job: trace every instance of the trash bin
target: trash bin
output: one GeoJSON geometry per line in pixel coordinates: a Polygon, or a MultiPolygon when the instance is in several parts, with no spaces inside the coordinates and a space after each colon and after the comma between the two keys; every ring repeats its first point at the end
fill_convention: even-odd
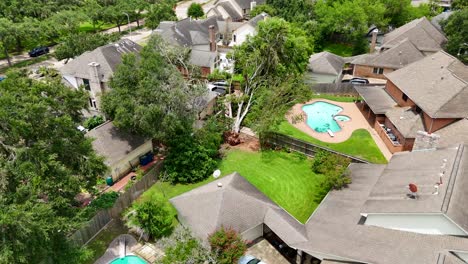
{"type": "Polygon", "coordinates": [[[114,184],[113,180],[111,176],[110,176],[106,178],[106,183],[108,186],[112,186],[114,184]]]}

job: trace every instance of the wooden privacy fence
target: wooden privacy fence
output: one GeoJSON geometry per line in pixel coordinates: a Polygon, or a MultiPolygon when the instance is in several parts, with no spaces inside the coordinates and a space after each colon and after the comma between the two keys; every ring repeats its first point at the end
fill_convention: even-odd
{"type": "Polygon", "coordinates": [[[289,149],[298,152],[302,153],[308,156],[313,157],[315,153],[322,150],[351,159],[352,162],[357,163],[370,163],[369,161],[356,157],[349,155],[321,146],[307,142],[291,137],[278,133],[270,132],[265,134],[262,138],[262,145],[270,145],[289,149]]]}
{"type": "Polygon", "coordinates": [[[73,234],[71,235],[70,239],[80,246],[87,244],[90,240],[96,236],[102,228],[106,226],[113,218],[120,218],[121,213],[132,204],[132,202],[138,198],[143,192],[147,190],[157,181],[162,164],[162,162],[159,162],[144,175],[140,181],[136,182],[127,190],[119,195],[112,208],[99,210],[96,215],[73,234]]]}
{"type": "Polygon", "coordinates": [[[313,83],[315,84],[310,84],[310,88],[316,93],[332,94],[339,95],[344,95],[359,96],[359,95],[355,89],[353,84],[347,83],[313,83]]]}

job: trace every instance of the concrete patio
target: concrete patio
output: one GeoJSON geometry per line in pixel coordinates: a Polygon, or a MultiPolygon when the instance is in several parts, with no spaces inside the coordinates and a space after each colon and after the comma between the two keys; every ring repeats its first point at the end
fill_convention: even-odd
{"type": "Polygon", "coordinates": [[[258,242],[252,246],[247,250],[247,255],[251,255],[261,260],[267,264],[289,264],[289,262],[265,239],[262,239],[262,240],[258,242]]]}

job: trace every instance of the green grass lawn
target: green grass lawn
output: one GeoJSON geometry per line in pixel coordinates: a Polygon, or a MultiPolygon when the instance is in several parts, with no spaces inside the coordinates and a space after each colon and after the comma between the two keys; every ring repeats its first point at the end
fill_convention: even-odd
{"type": "Polygon", "coordinates": [[[387,161],[369,133],[366,129],[359,129],[354,131],[349,139],[340,143],[326,143],[312,137],[298,129],[285,120],[285,121],[281,123],[277,130],[277,132],[308,142],[322,146],[350,155],[364,159],[374,163],[378,163],[382,164],[387,163],[387,161]]]}
{"type": "Polygon", "coordinates": [[[236,171],[238,172],[267,196],[304,224],[319,204],[314,200],[315,194],[320,187],[320,183],[325,176],[314,174],[311,169],[311,159],[297,153],[289,153],[276,151],[248,152],[237,150],[231,150],[223,160],[220,165],[220,169],[223,174],[229,174],[236,171]]]}
{"type": "MultiPolygon", "coordinates": [[[[224,176],[236,171],[238,172],[262,192],[275,202],[285,209],[298,220],[303,223],[307,220],[318,205],[314,200],[314,196],[323,176],[314,174],[311,169],[311,160],[300,154],[274,151],[258,152],[248,152],[237,150],[230,150],[224,159],[220,161],[219,168],[224,176]]],[[[156,193],[164,193],[168,199],[176,196],[215,180],[212,176],[204,181],[194,184],[185,185],[181,184],[172,185],[166,182],[158,182],[142,195],[142,198],[147,198],[156,193]]]]}
{"type": "MultiPolygon", "coordinates": [[[[89,21],[80,23],[79,32],[93,32],[94,30],[92,23],[89,21]]],[[[100,24],[96,29],[97,31],[101,31],[106,30],[117,26],[115,24],[111,24],[105,23],[104,24],[100,24]]]]}
{"type": "Polygon", "coordinates": [[[352,46],[340,43],[326,43],[323,49],[325,51],[327,51],[334,54],[345,57],[349,57],[352,56],[353,47],[352,46]]]}
{"type": "Polygon", "coordinates": [[[341,96],[330,94],[326,94],[320,93],[322,94],[314,94],[311,99],[326,99],[338,102],[354,102],[354,101],[359,98],[355,96],[341,96]]]}

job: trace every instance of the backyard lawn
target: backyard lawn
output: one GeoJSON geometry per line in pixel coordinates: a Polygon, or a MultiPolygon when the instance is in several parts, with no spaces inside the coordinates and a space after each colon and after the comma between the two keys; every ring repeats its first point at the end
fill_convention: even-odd
{"type": "Polygon", "coordinates": [[[326,43],[323,49],[325,51],[344,57],[348,57],[352,56],[353,47],[352,46],[339,43],[326,43]]]}
{"type": "MultiPolygon", "coordinates": [[[[311,160],[300,154],[274,151],[258,152],[248,152],[237,150],[231,150],[223,160],[219,163],[219,168],[224,176],[236,171],[238,172],[261,191],[271,199],[285,209],[298,220],[303,223],[306,221],[318,205],[314,200],[316,191],[323,176],[314,174],[311,169],[311,160]]],[[[148,197],[154,194],[163,192],[166,196],[169,199],[215,180],[212,176],[204,181],[196,184],[185,185],[181,184],[172,185],[166,182],[158,182],[142,195],[142,197],[148,197]]]]}
{"type": "Polygon", "coordinates": [[[322,146],[350,155],[364,159],[369,161],[373,163],[378,163],[382,164],[387,163],[387,161],[376,144],[367,130],[363,129],[358,129],[354,131],[349,139],[343,142],[339,143],[326,143],[312,137],[298,129],[285,120],[285,121],[280,124],[277,130],[277,132],[308,142],[322,146]]]}
{"type": "MultiPolygon", "coordinates": [[[[94,31],[94,29],[92,23],[88,21],[89,22],[84,22],[80,24],[79,29],[80,32],[90,32],[94,31]]],[[[103,24],[99,24],[96,28],[97,31],[101,31],[106,30],[117,26],[114,24],[105,23],[103,24]]]]}

